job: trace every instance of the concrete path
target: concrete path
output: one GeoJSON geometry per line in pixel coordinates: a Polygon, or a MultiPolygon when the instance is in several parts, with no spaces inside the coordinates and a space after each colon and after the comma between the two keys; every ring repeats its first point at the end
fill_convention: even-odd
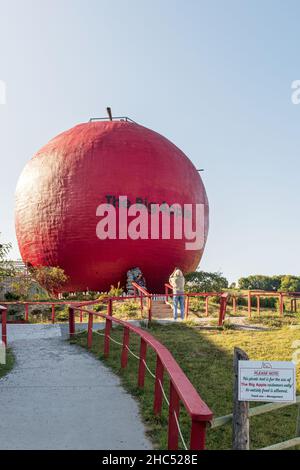
{"type": "Polygon", "coordinates": [[[8,339],[16,357],[16,367],[6,376],[0,380],[0,449],[113,449],[151,449],[151,444],[145,435],[145,430],[140,418],[137,404],[133,398],[124,391],[117,376],[112,373],[98,360],[82,349],[65,341],[66,329],[57,325],[8,325],[8,339]]]}

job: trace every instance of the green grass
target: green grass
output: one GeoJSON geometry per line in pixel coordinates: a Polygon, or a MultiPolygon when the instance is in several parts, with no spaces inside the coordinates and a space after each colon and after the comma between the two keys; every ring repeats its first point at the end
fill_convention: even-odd
{"type": "Polygon", "coordinates": [[[277,315],[268,314],[264,313],[260,315],[255,314],[250,317],[252,318],[247,319],[247,323],[251,324],[255,324],[269,327],[278,328],[289,325],[295,325],[299,324],[300,320],[300,313],[292,314],[288,313],[281,317],[277,313],[277,315]]]}
{"type": "MultiPolygon", "coordinates": [[[[215,417],[221,416],[232,412],[232,371],[233,349],[235,345],[244,349],[252,360],[291,360],[293,341],[300,338],[299,330],[287,327],[272,331],[248,331],[222,330],[204,331],[181,323],[164,326],[153,323],[150,332],[170,350],[181,367],[213,412],[215,417]]],[[[144,391],[137,389],[137,377],[138,363],[137,359],[129,355],[128,367],[124,370],[120,370],[120,346],[111,342],[111,355],[104,363],[120,375],[124,386],[128,391],[139,399],[141,414],[155,446],[161,449],[167,448],[167,426],[168,410],[165,403],[161,417],[155,417],[152,412],[154,379],[147,373],[144,391]]],[[[281,410],[252,418],[250,425],[251,448],[260,448],[294,437],[296,422],[297,406],[291,406],[281,410]]],[[[227,425],[221,428],[208,431],[207,442],[207,449],[231,449],[231,426],[227,425]]],[[[189,443],[190,420],[182,407],[181,409],[180,422],[185,440],[189,443]]],[[[98,335],[94,334],[92,351],[99,359],[103,359],[103,337],[98,335]]],[[[155,355],[148,347],[147,363],[152,371],[155,372],[155,355]]],[[[137,355],[139,350],[139,339],[132,333],[130,343],[131,348],[137,355]]],[[[122,341],[122,329],[114,329],[112,335],[117,341],[122,341]]],[[[86,338],[85,334],[76,338],[75,342],[82,346],[86,347],[86,338]]],[[[300,384],[300,368],[298,364],[297,369],[298,384],[300,384]]],[[[165,382],[165,390],[168,395],[168,381],[166,377],[165,382]]]]}
{"type": "Polygon", "coordinates": [[[6,352],[6,364],[0,364],[0,379],[6,375],[12,369],[14,365],[14,356],[11,349],[9,347],[6,352]]]}

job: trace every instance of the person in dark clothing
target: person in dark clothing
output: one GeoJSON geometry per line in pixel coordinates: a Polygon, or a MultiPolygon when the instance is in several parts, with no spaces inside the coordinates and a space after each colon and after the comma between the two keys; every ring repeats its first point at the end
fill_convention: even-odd
{"type": "Polygon", "coordinates": [[[135,282],[140,286],[145,288],[146,286],[146,282],[144,276],[141,274],[139,274],[136,279],[135,282]]]}

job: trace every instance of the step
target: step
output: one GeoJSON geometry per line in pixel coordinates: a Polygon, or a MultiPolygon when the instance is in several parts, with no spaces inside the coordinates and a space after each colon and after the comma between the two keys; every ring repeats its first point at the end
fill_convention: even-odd
{"type": "Polygon", "coordinates": [[[153,307],[152,305],[152,309],[155,310],[170,310],[171,308],[172,307],[166,306],[161,306],[153,307]]]}

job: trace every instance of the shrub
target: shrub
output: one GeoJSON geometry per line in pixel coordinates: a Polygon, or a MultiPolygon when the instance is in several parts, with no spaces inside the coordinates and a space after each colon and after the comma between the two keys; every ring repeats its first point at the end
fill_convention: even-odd
{"type": "Polygon", "coordinates": [[[18,301],[20,298],[21,297],[17,294],[13,292],[8,291],[8,292],[5,293],[5,296],[4,296],[7,301],[18,301]]]}
{"type": "Polygon", "coordinates": [[[126,301],[124,302],[116,305],[114,309],[114,313],[116,316],[133,318],[137,317],[139,313],[139,304],[138,304],[133,301],[126,301]]]}
{"type": "Polygon", "coordinates": [[[124,288],[120,287],[120,282],[118,282],[117,286],[111,285],[110,291],[108,293],[109,296],[114,297],[120,297],[123,293],[123,289],[124,288]]]}
{"type": "Polygon", "coordinates": [[[204,302],[201,298],[197,297],[190,297],[189,304],[189,310],[193,312],[197,312],[202,310],[204,306],[204,302]]]}
{"type": "Polygon", "coordinates": [[[68,321],[69,317],[69,311],[68,306],[65,306],[65,307],[57,309],[56,310],[55,315],[56,321],[62,321],[60,322],[68,321]]]}

